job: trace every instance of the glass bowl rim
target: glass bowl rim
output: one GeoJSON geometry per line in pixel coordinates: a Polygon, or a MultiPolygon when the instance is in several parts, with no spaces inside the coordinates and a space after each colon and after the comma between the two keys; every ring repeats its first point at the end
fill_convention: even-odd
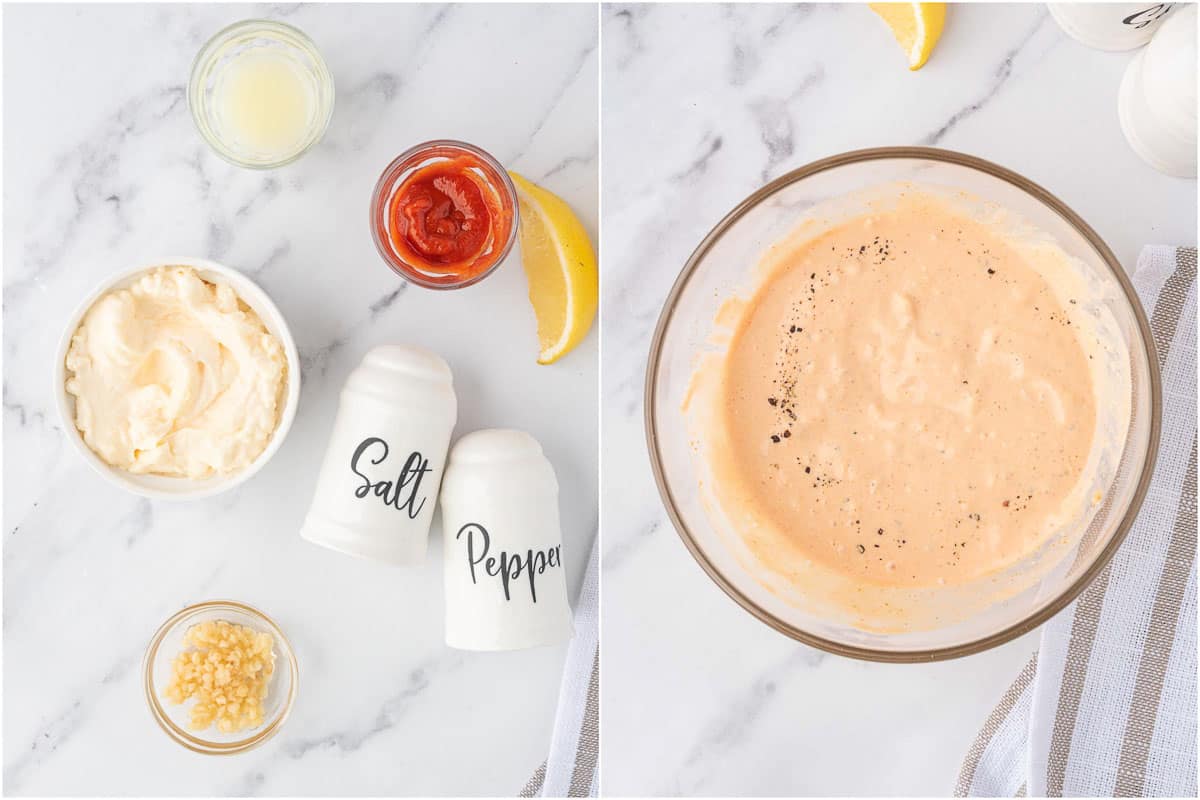
{"type": "Polygon", "coordinates": [[[391,160],[381,173],[373,189],[369,211],[369,223],[373,240],[379,254],[389,268],[402,279],[427,289],[450,290],[465,288],[480,282],[493,273],[506,260],[516,242],[520,223],[519,202],[516,188],[504,165],[490,153],[477,146],[461,140],[451,139],[436,139],[422,142],[407,149],[391,160]],[[398,265],[404,263],[381,238],[381,232],[375,224],[378,212],[386,199],[390,197],[391,189],[406,172],[398,167],[427,151],[439,149],[459,150],[476,157],[496,171],[500,178],[502,191],[507,194],[512,206],[512,219],[507,239],[492,264],[484,271],[470,278],[452,283],[440,283],[423,278],[410,265],[404,264],[412,271],[405,271],[398,265]]]}
{"type": "Polygon", "coordinates": [[[264,612],[247,604],[231,600],[210,600],[187,606],[171,616],[158,628],[146,650],[143,662],[143,681],[145,695],[152,715],[162,730],[174,741],[191,751],[207,755],[230,755],[254,749],[274,736],[290,715],[299,685],[299,672],[297,659],[288,639],[278,624],[264,612]],[[186,731],[175,724],[160,703],[154,689],[153,671],[158,649],[169,632],[175,628],[182,620],[199,612],[224,608],[234,610],[248,615],[262,622],[271,631],[288,663],[291,674],[290,687],[282,709],[269,723],[246,737],[233,742],[216,742],[186,731]]]}
{"type": "Polygon", "coordinates": [[[711,580],[746,611],[776,631],[802,643],[834,654],[869,661],[896,663],[915,663],[945,660],[976,654],[1008,642],[1038,627],[1069,605],[1101,573],[1122,543],[1139,512],[1153,476],[1158,450],[1162,408],[1160,372],[1152,330],[1128,274],[1106,243],[1078,214],[1042,186],[1011,170],[981,158],[956,151],[922,146],[885,146],[844,152],[808,163],[773,180],[751,193],[714,225],[689,256],[666,297],[653,334],[646,368],[643,401],[644,431],[654,479],[668,517],[687,550],[711,580]],[[766,610],[747,596],[708,558],[683,520],[664,472],[654,411],[657,398],[656,386],[665,336],[681,296],[696,269],[729,228],[764,201],[797,181],[832,169],[858,163],[899,159],[911,159],[945,163],[974,169],[1014,186],[1056,213],[1085,239],[1110,269],[1134,315],[1149,371],[1150,426],[1145,458],[1132,499],[1109,542],[1078,577],[1048,604],[1007,627],[959,645],[913,650],[887,650],[847,644],[810,633],[766,610]]]}
{"type": "Polygon", "coordinates": [[[336,101],[336,87],[332,74],[321,52],[312,38],[298,27],[282,21],[256,17],[239,20],[223,27],[206,40],[193,58],[186,91],[186,98],[193,123],[203,139],[220,158],[238,167],[257,170],[268,170],[280,168],[296,161],[323,140],[331,122],[336,101]],[[212,52],[226,40],[243,31],[258,29],[285,34],[298,40],[317,66],[323,87],[328,89],[329,101],[321,122],[308,142],[293,154],[271,162],[251,162],[240,159],[202,123],[197,105],[197,96],[201,90],[198,80],[201,73],[201,67],[211,61],[212,52]]]}

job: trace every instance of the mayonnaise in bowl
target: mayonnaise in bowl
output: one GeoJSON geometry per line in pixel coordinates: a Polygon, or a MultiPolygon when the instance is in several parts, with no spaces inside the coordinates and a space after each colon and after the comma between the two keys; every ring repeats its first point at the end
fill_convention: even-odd
{"type": "Polygon", "coordinates": [[[92,466],[132,491],[153,496],[209,495],[245,480],[274,453],[290,425],[298,395],[299,359],[281,314],[257,286],[233,270],[192,259],[175,259],[124,273],[96,291],[75,316],[64,339],[56,372],[63,426],[92,466]]]}

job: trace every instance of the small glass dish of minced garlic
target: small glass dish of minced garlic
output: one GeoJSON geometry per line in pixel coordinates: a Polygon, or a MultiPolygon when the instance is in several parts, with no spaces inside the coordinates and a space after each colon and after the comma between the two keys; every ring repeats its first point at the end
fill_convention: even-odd
{"type": "Polygon", "coordinates": [[[153,717],[171,738],[192,751],[210,754],[230,754],[249,750],[274,736],[286,719],[294,701],[298,683],[298,665],[287,639],[276,623],[257,609],[232,601],[210,601],[185,608],[166,621],[155,634],[147,650],[144,665],[145,694],[153,717]]]}

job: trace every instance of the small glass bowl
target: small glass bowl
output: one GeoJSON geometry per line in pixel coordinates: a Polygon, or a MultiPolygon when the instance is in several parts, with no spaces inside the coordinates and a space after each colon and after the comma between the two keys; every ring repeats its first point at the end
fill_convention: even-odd
{"type": "Polygon", "coordinates": [[[434,140],[417,145],[402,153],[388,165],[377,182],[371,199],[370,220],[372,235],[378,252],[391,269],[406,280],[429,289],[459,289],[478,283],[492,273],[505,259],[515,243],[519,225],[518,204],[515,186],[503,166],[486,151],[465,142],[454,140],[434,140]],[[511,225],[506,237],[498,238],[487,255],[492,261],[483,271],[466,278],[428,271],[420,265],[412,264],[397,253],[391,243],[391,224],[388,207],[397,189],[410,174],[431,162],[450,159],[465,155],[476,157],[482,166],[478,171],[487,183],[497,191],[502,207],[511,213],[511,225]]]}
{"type": "Polygon", "coordinates": [[[334,107],[335,91],[333,78],[315,43],[299,29],[281,22],[250,18],[233,24],[216,33],[200,50],[193,63],[188,89],[188,103],[194,120],[202,136],[220,157],[237,166],[255,169],[270,169],[283,166],[296,160],[321,140],[329,124],[334,107]],[[214,97],[223,70],[249,50],[275,48],[295,64],[310,84],[309,88],[315,101],[305,134],[294,147],[284,152],[256,152],[241,145],[224,120],[214,97]]]}
{"type": "Polygon", "coordinates": [[[299,676],[297,660],[285,635],[276,623],[258,609],[234,601],[208,601],[184,608],[162,624],[148,646],[143,665],[145,694],[153,717],[170,738],[190,750],[203,754],[228,755],[253,749],[276,734],[289,715],[297,692],[299,676]],[[221,733],[214,726],[202,731],[193,731],[187,726],[192,702],[176,705],[162,698],[162,691],[169,681],[174,658],[185,649],[184,636],[189,628],[198,623],[221,620],[272,634],[274,640],[275,670],[271,678],[265,705],[265,723],[257,728],[230,734],[221,733]]]}

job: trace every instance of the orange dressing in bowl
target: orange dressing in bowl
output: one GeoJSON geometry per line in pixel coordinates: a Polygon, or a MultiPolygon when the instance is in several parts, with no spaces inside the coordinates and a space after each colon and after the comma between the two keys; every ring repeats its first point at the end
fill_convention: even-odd
{"type": "Polygon", "coordinates": [[[912,198],[893,209],[850,219],[806,241],[783,244],[769,256],[772,267],[751,296],[739,305],[728,349],[721,363],[709,455],[719,502],[758,522],[740,532],[757,559],[787,574],[811,562],[858,585],[912,589],[965,584],[1020,562],[1076,517],[1096,427],[1096,393],[1086,351],[1068,309],[1044,276],[990,228],[929,199],[912,198]]]}

